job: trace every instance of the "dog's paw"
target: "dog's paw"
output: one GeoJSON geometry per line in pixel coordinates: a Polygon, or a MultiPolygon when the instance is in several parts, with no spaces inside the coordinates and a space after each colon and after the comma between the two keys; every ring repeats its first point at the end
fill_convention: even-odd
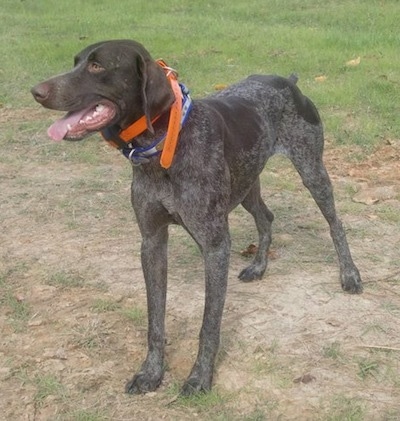
{"type": "Polygon", "coordinates": [[[250,265],[250,266],[246,268],[241,271],[238,277],[242,282],[251,282],[255,280],[260,280],[263,276],[265,272],[266,268],[267,267],[261,267],[258,265],[250,265]]]}
{"type": "Polygon", "coordinates": [[[181,390],[180,395],[184,397],[186,397],[202,393],[206,393],[210,391],[211,389],[211,381],[203,381],[199,378],[197,377],[190,377],[184,384],[181,390]]]}
{"type": "Polygon", "coordinates": [[[353,294],[359,294],[363,292],[363,287],[360,275],[358,269],[355,267],[350,270],[344,271],[341,274],[341,281],[342,289],[347,292],[353,294]]]}
{"type": "Polygon", "coordinates": [[[148,374],[144,373],[138,373],[126,384],[125,388],[125,392],[129,394],[142,394],[156,390],[159,385],[160,385],[162,380],[162,376],[152,376],[148,374]]]}

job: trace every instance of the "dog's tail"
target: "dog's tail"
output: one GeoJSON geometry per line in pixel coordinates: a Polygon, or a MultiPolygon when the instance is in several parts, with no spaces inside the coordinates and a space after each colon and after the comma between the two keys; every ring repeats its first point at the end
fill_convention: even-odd
{"type": "Polygon", "coordinates": [[[297,82],[299,78],[297,74],[296,73],[292,73],[288,78],[288,80],[294,84],[297,84],[297,82]]]}

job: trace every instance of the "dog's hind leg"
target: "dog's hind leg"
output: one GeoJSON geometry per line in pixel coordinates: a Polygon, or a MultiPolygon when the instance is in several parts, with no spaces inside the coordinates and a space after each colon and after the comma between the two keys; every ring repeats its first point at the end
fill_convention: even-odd
{"type": "Polygon", "coordinates": [[[301,177],[304,185],[308,188],[310,192],[328,223],[330,228],[330,232],[338,257],[340,269],[340,277],[343,290],[353,293],[361,293],[363,289],[360,274],[352,259],[347,241],[345,232],[341,222],[338,217],[336,212],[332,185],[322,159],[322,148],[320,149],[307,140],[302,139],[301,143],[303,144],[301,148],[296,148],[291,150],[290,158],[301,177]]]}
{"type": "Polygon", "coordinates": [[[242,270],[239,275],[239,279],[245,282],[249,282],[257,279],[261,279],[267,267],[267,255],[271,242],[271,228],[274,217],[271,211],[267,207],[261,197],[260,188],[260,181],[258,177],[252,188],[245,198],[242,202],[242,205],[254,218],[259,236],[259,243],[257,252],[251,265],[242,270]]]}

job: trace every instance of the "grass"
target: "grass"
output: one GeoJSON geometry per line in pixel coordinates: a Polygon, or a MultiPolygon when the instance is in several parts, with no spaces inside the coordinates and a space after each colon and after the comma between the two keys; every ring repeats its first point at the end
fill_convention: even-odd
{"type": "Polygon", "coordinates": [[[231,419],[229,408],[229,402],[233,398],[219,391],[215,388],[208,392],[204,392],[196,395],[185,397],[179,395],[180,387],[177,383],[172,383],[167,391],[168,395],[175,397],[171,404],[176,407],[188,410],[188,409],[196,411],[197,414],[208,413],[213,413],[213,419],[222,421],[231,419]]]}
{"type": "Polygon", "coordinates": [[[364,407],[362,403],[359,399],[355,398],[349,398],[343,395],[335,395],[332,399],[329,408],[328,415],[322,419],[325,421],[363,421],[365,416],[365,411],[364,407]]]}
{"type": "Polygon", "coordinates": [[[323,348],[323,353],[324,357],[333,359],[334,360],[338,360],[342,358],[342,353],[340,349],[340,343],[337,342],[333,342],[323,348]]]}
{"type": "Polygon", "coordinates": [[[53,396],[57,398],[61,398],[65,397],[65,388],[56,377],[50,374],[44,375],[39,375],[35,377],[33,382],[37,388],[34,399],[37,405],[42,406],[48,397],[53,396]]]}
{"type": "Polygon", "coordinates": [[[35,390],[33,400],[36,406],[43,406],[47,398],[52,397],[56,399],[64,399],[67,397],[66,388],[55,375],[46,373],[39,373],[33,376],[29,374],[27,365],[16,369],[13,375],[20,383],[24,387],[28,385],[33,386],[35,390]]]}
{"type": "Polygon", "coordinates": [[[26,270],[26,262],[20,262],[0,274],[0,308],[5,310],[7,322],[11,325],[15,332],[20,332],[25,330],[28,322],[32,315],[31,307],[24,292],[21,292],[21,287],[15,280],[20,278],[26,270]]]}
{"type": "Polygon", "coordinates": [[[49,285],[55,286],[63,288],[78,288],[84,286],[84,279],[80,275],[73,272],[65,271],[59,271],[49,276],[47,283],[49,285]]]}
{"type": "Polygon", "coordinates": [[[67,421],[109,421],[110,419],[106,412],[98,409],[96,410],[77,410],[64,414],[64,416],[60,417],[60,420],[67,421]]]}
{"type": "Polygon", "coordinates": [[[147,312],[141,308],[137,307],[132,307],[130,308],[124,308],[120,310],[120,313],[125,317],[137,327],[145,327],[147,322],[147,312]]]}
{"type": "Polygon", "coordinates": [[[362,360],[358,362],[358,366],[359,370],[357,374],[360,378],[364,380],[368,377],[372,376],[374,377],[378,371],[379,369],[379,364],[375,361],[374,361],[367,359],[362,359],[362,360]]]}
{"type": "Polygon", "coordinates": [[[9,311],[8,316],[8,320],[10,324],[17,333],[24,330],[32,314],[30,306],[24,299],[20,299],[16,296],[14,292],[8,290],[0,301],[1,305],[4,305],[9,311]]]}
{"type": "Polygon", "coordinates": [[[104,299],[98,298],[96,299],[95,299],[91,307],[91,311],[98,313],[103,313],[117,310],[121,307],[120,304],[108,299],[104,299]]]}
{"type": "Polygon", "coordinates": [[[144,43],[155,56],[162,56],[177,68],[196,96],[211,92],[215,84],[232,82],[254,72],[289,74],[294,71],[300,74],[300,85],[315,101],[321,110],[329,133],[341,144],[359,144],[368,148],[385,138],[399,138],[400,123],[395,110],[399,110],[400,86],[398,72],[400,58],[396,52],[399,40],[397,26],[398,4],[396,0],[377,2],[357,0],[353,1],[288,0],[283,8],[278,0],[244,2],[237,0],[222,4],[216,0],[205,3],[173,0],[167,4],[159,0],[149,3],[136,0],[121,0],[118,4],[71,1],[67,3],[31,2],[19,2],[4,0],[0,14],[2,22],[8,22],[0,31],[3,56],[9,58],[1,63],[0,81],[4,89],[0,101],[5,106],[34,106],[28,89],[39,80],[70,67],[75,53],[87,44],[106,38],[134,38],[144,43]],[[361,57],[360,65],[353,67],[346,66],[346,62],[357,57],[361,57]],[[324,83],[318,83],[313,78],[324,74],[327,78],[324,83]]]}

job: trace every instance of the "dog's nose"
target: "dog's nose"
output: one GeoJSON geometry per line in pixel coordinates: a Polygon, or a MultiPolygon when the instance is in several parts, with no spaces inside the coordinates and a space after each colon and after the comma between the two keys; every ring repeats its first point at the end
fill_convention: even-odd
{"type": "Polygon", "coordinates": [[[43,103],[48,99],[50,93],[50,89],[48,85],[44,83],[42,83],[35,86],[31,89],[31,92],[33,96],[36,101],[42,104],[43,103]]]}

